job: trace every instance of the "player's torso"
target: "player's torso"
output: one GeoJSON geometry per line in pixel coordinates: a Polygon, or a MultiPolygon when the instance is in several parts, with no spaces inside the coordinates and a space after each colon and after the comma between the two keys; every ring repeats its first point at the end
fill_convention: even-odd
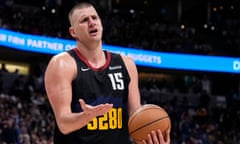
{"type": "Polygon", "coordinates": [[[91,141],[92,144],[96,141],[100,141],[104,144],[116,143],[116,138],[118,142],[119,141],[127,142],[127,140],[119,140],[119,138],[124,138],[128,137],[127,128],[128,115],[127,110],[128,90],[128,86],[130,79],[126,68],[122,59],[120,55],[113,54],[105,52],[107,61],[105,65],[99,69],[95,69],[90,66],[85,61],[83,57],[76,51],[72,51],[71,55],[75,58],[77,65],[78,73],[76,79],[72,83],[72,91],[73,89],[72,98],[72,112],[82,112],[79,102],[79,98],[84,99],[87,104],[92,105],[96,105],[104,103],[113,103],[113,108],[109,112],[104,115],[95,118],[82,129],[73,133],[73,137],[78,137],[79,141],[91,141]],[[109,141],[103,141],[107,139],[109,141]]]}

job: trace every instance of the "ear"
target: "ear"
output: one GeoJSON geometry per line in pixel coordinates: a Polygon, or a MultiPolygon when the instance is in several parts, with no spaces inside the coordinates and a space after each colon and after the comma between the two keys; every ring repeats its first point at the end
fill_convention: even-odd
{"type": "Polygon", "coordinates": [[[70,35],[74,38],[76,38],[76,34],[74,29],[71,25],[71,27],[69,27],[69,31],[70,35]]]}

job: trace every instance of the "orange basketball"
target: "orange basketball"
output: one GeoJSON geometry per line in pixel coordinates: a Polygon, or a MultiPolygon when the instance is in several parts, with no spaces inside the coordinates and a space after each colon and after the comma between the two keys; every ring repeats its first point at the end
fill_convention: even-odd
{"type": "Polygon", "coordinates": [[[164,109],[159,106],[151,104],[146,104],[144,105],[143,105],[132,114],[129,118],[128,125],[129,133],[131,137],[135,142],[140,143],[143,141],[141,140],[146,140],[147,138],[147,134],[150,134],[152,130],[156,130],[160,129],[164,137],[166,134],[167,130],[171,128],[171,122],[168,114],[164,109]]]}

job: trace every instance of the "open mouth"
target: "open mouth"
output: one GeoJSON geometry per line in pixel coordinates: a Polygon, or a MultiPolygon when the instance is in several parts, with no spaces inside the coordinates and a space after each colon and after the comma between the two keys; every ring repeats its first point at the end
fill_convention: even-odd
{"type": "Polygon", "coordinates": [[[97,29],[93,29],[88,32],[92,35],[96,35],[98,31],[97,29]]]}

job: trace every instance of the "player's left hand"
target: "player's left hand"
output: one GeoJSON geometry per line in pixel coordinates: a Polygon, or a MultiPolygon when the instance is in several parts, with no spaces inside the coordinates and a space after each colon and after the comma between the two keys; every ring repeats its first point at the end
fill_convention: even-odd
{"type": "Polygon", "coordinates": [[[166,135],[167,136],[163,137],[161,130],[156,130],[158,131],[153,131],[149,134],[148,135],[148,139],[146,140],[141,141],[144,143],[142,144],[170,144],[170,131],[167,131],[166,135]]]}

